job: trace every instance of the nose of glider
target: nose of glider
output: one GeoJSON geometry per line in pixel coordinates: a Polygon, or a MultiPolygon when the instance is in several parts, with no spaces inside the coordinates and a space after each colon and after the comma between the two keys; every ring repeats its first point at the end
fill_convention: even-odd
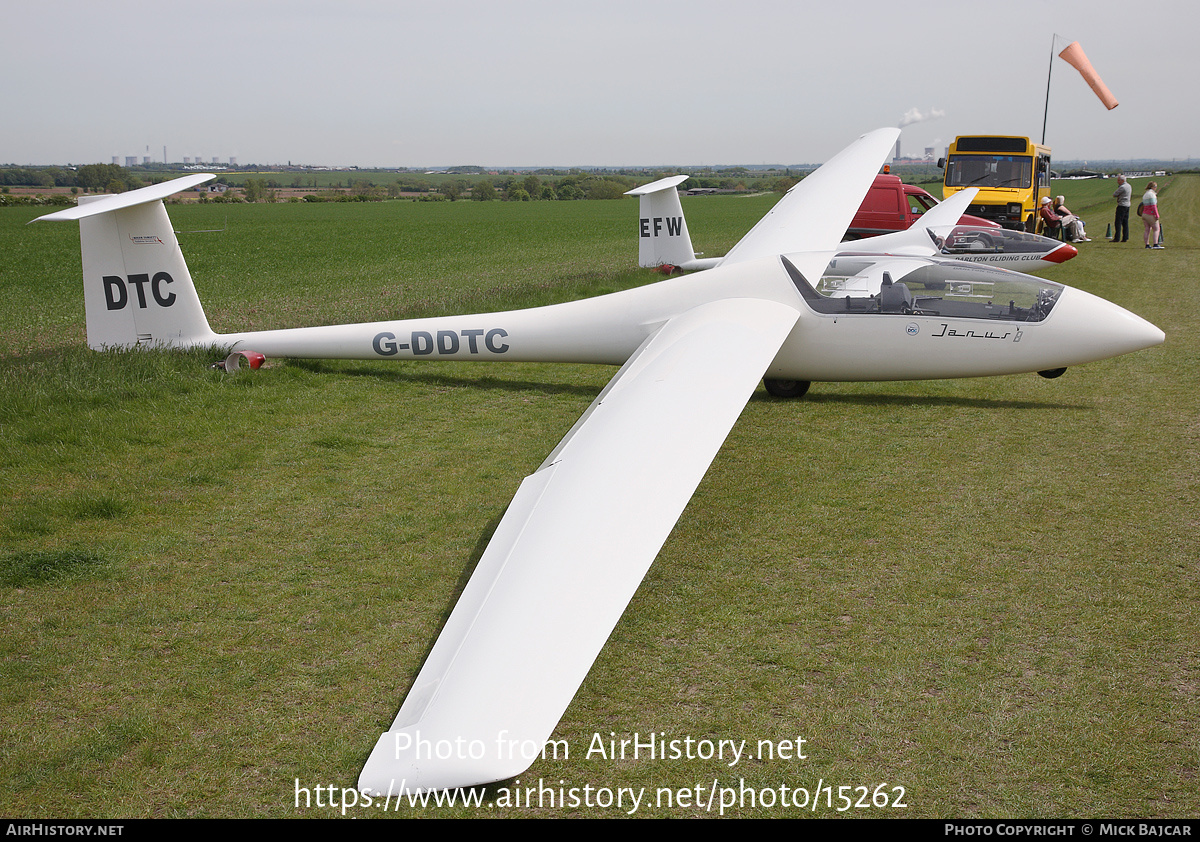
{"type": "Polygon", "coordinates": [[[1078,251],[1074,246],[1064,243],[1046,255],[1043,259],[1048,262],[1059,264],[1063,263],[1078,255],[1078,251]]]}
{"type": "MultiPolygon", "coordinates": [[[[1070,346],[1080,362],[1104,359],[1159,345],[1165,341],[1165,333],[1155,325],[1118,305],[1078,289],[1066,287],[1058,303],[1063,318],[1059,325],[1066,329],[1070,346]]],[[[1058,315],[1059,309],[1057,305],[1054,315],[1058,315]]]]}

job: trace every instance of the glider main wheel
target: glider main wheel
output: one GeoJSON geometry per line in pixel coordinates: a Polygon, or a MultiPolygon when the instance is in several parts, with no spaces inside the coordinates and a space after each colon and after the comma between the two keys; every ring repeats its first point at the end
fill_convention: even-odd
{"type": "Polygon", "coordinates": [[[767,391],[772,397],[781,398],[800,398],[807,392],[810,386],[810,381],[764,379],[764,385],[767,391]]]}
{"type": "Polygon", "coordinates": [[[1065,373],[1067,369],[1065,367],[1047,370],[1043,370],[1036,373],[1047,379],[1053,379],[1058,377],[1065,373]]]}

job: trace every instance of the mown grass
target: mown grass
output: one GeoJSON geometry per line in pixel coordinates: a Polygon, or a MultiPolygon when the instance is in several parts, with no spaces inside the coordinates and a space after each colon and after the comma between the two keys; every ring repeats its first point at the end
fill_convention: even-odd
{"type": "MultiPolygon", "coordinates": [[[[1200,808],[1196,785],[1200,713],[1196,662],[1198,522],[1197,245],[1200,179],[1176,177],[1161,191],[1167,251],[1095,241],[1052,275],[1129,307],[1167,330],[1167,345],[1044,380],[1035,376],[898,384],[816,384],[804,402],[772,401],[759,391],[744,413],[554,735],[571,745],[570,761],[537,761],[521,781],[659,788],[728,785],[806,787],[904,785],[908,816],[1194,816],[1200,808]],[[617,761],[585,756],[593,736],[636,732],[683,738],[807,740],[803,762],[617,761]]],[[[275,816],[336,814],[293,806],[295,785],[351,787],[378,734],[386,728],[511,496],[613,374],[608,367],[455,363],[272,362],[260,372],[228,375],[208,369],[213,354],[97,354],[84,350],[76,227],[23,224],[32,214],[14,208],[0,213],[0,458],[5,484],[0,508],[0,812],[12,816],[275,816]]],[[[212,323],[219,330],[508,308],[636,285],[633,202],[574,203],[233,206],[172,209],[180,231],[227,226],[226,233],[180,235],[212,323]]],[[[686,206],[697,247],[719,255],[752,225],[772,199],[697,199],[686,206]]],[[[1067,193],[1096,238],[1112,200],[1067,193]]],[[[614,810],[494,809],[484,815],[607,815],[614,810]]],[[[798,815],[809,811],[741,806],[734,815],[798,815]]],[[[477,815],[477,810],[428,808],[398,815],[477,815]]],[[[699,809],[642,809],[641,815],[700,815],[699,809]]]]}

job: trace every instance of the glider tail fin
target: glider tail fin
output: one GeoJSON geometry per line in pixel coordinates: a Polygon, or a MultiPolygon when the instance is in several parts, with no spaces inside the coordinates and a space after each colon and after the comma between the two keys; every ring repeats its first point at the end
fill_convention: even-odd
{"type": "Polygon", "coordinates": [[[162,199],[167,196],[213,177],[195,175],[113,196],[81,197],[78,207],[44,216],[38,220],[79,220],[88,344],[92,349],[127,348],[143,343],[180,347],[215,344],[216,338],[208,324],[162,199]]]}
{"type": "Polygon", "coordinates": [[[924,212],[912,226],[917,229],[958,225],[962,216],[966,212],[971,202],[979,192],[978,188],[966,188],[956,193],[947,199],[924,212]]]}
{"type": "Polygon", "coordinates": [[[662,179],[629,191],[625,194],[639,196],[639,266],[648,268],[668,265],[688,269],[708,268],[718,262],[711,260],[697,260],[676,187],[689,177],[681,175],[662,179]]]}

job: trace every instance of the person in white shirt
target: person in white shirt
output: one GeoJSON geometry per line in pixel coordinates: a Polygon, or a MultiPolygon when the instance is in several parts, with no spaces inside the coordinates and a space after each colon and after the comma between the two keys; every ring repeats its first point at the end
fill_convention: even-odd
{"type": "Polygon", "coordinates": [[[1143,196],[1140,211],[1144,225],[1144,240],[1146,249],[1161,249],[1166,248],[1159,242],[1161,229],[1161,220],[1158,207],[1157,194],[1158,183],[1152,181],[1147,186],[1147,190],[1143,196]]]}

